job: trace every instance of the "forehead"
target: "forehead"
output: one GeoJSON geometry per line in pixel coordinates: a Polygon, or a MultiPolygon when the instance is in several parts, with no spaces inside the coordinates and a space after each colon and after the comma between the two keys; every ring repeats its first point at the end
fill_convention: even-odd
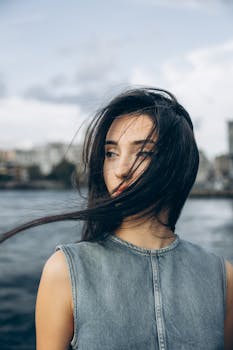
{"type": "Polygon", "coordinates": [[[111,140],[118,141],[122,140],[123,141],[132,141],[138,139],[145,139],[150,132],[153,126],[153,122],[149,116],[145,114],[136,115],[132,114],[128,115],[120,116],[114,120],[109,129],[106,138],[111,140]]]}

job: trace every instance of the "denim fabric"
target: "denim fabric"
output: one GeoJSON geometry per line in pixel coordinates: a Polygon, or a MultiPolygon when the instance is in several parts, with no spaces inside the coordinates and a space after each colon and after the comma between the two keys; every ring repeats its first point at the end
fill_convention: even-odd
{"type": "Polygon", "coordinates": [[[86,350],[175,350],[215,350],[224,348],[224,326],[226,281],[224,260],[198,246],[177,237],[169,246],[156,250],[151,250],[138,247],[111,234],[106,240],[100,243],[87,242],[73,243],[57,246],[56,250],[61,249],[66,257],[70,274],[74,307],[74,334],[71,344],[73,349],[86,350]]]}

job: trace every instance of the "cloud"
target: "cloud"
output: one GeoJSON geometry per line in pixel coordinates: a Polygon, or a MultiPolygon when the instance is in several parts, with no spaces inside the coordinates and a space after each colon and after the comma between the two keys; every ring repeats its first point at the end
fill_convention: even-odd
{"type": "Polygon", "coordinates": [[[232,97],[233,83],[233,40],[220,45],[194,51],[188,54],[179,63],[167,62],[163,67],[164,76],[169,86],[188,105],[193,116],[201,115],[201,126],[197,131],[197,137],[200,144],[203,148],[208,150],[210,155],[217,153],[223,153],[228,150],[227,137],[227,125],[226,123],[228,119],[233,119],[233,101],[232,97]]]}
{"type": "Polygon", "coordinates": [[[104,60],[100,59],[98,60],[89,58],[90,59],[84,62],[80,66],[75,76],[75,84],[85,97],[91,95],[91,99],[95,100],[98,107],[109,94],[109,93],[114,94],[118,93],[121,89],[127,85],[129,81],[128,74],[126,75],[121,71],[115,61],[110,59],[104,60]]]}
{"type": "Polygon", "coordinates": [[[123,73],[118,61],[118,57],[121,52],[122,42],[113,38],[109,39],[93,37],[87,39],[79,45],[79,52],[75,46],[67,46],[60,49],[54,53],[59,57],[64,56],[70,56],[77,55],[77,62],[76,69],[69,73],[58,72],[47,80],[44,84],[34,84],[30,86],[23,92],[22,97],[27,100],[31,100],[62,105],[63,104],[79,106],[83,111],[94,112],[110,95],[118,92],[128,84],[128,74],[123,73]]]}
{"type": "MultiPolygon", "coordinates": [[[[83,85],[81,90],[75,89],[78,91],[74,93],[74,89],[67,89],[71,91],[57,93],[53,90],[48,87],[40,86],[34,86],[26,90],[23,96],[26,100],[39,101],[42,103],[47,103],[63,105],[71,105],[76,106],[80,108],[84,111],[94,110],[98,107],[103,97],[104,92],[100,83],[98,86],[95,82],[86,82],[83,85]]],[[[115,89],[115,85],[112,86],[105,84],[104,89],[106,91],[115,89]]]]}
{"type": "Polygon", "coordinates": [[[9,4],[13,3],[16,1],[14,0],[0,0],[0,5],[1,9],[3,6],[3,8],[9,6],[9,4]]]}
{"type": "Polygon", "coordinates": [[[65,93],[61,94],[57,94],[51,91],[48,87],[37,85],[36,85],[29,88],[25,91],[24,96],[26,99],[37,100],[43,102],[49,103],[64,104],[73,104],[78,105],[78,94],[70,93],[65,94],[65,93]]]}
{"type": "Polygon", "coordinates": [[[180,7],[189,9],[193,10],[194,9],[199,9],[204,7],[208,7],[209,10],[212,10],[214,6],[223,5],[232,5],[232,4],[231,0],[128,0],[131,2],[142,3],[145,5],[146,3],[155,6],[160,5],[158,6],[175,7],[180,7]]]}
{"type": "Polygon", "coordinates": [[[25,103],[38,103],[53,106],[54,110],[61,107],[73,109],[77,108],[85,115],[94,112],[96,108],[101,106],[113,96],[126,87],[133,85],[146,85],[162,87],[173,92],[190,113],[194,123],[195,133],[199,147],[205,151],[209,157],[228,151],[227,134],[227,120],[233,119],[233,101],[232,97],[233,85],[233,39],[218,45],[207,47],[190,51],[174,59],[167,60],[155,71],[142,69],[139,65],[131,67],[124,76],[118,66],[117,61],[109,56],[104,60],[101,55],[97,58],[86,55],[79,63],[75,73],[69,76],[61,73],[50,78],[45,86],[30,86],[24,94],[25,103]]]}
{"type": "MultiPolygon", "coordinates": [[[[72,139],[76,131],[87,116],[76,106],[66,105],[59,105],[51,103],[42,103],[39,101],[30,101],[15,97],[5,98],[0,100],[0,148],[8,149],[17,147],[28,148],[36,144],[40,144],[52,141],[66,142],[69,143],[72,139]]],[[[80,132],[74,142],[78,142],[82,136],[80,132]]]]}
{"type": "Polygon", "coordinates": [[[0,144],[22,144],[41,142],[48,140],[71,140],[76,129],[75,124],[87,117],[89,110],[101,106],[104,102],[124,88],[133,85],[147,85],[163,87],[174,93],[189,112],[192,118],[196,137],[199,148],[204,150],[210,158],[218,154],[227,152],[228,148],[227,139],[227,120],[233,119],[233,101],[232,97],[233,85],[233,39],[219,45],[207,47],[191,51],[174,59],[166,60],[156,71],[146,71],[139,66],[133,66],[131,71],[126,72],[129,76],[120,75],[117,64],[113,62],[90,59],[78,66],[76,73],[71,76],[60,74],[50,78],[45,86],[33,86],[27,89],[23,99],[15,98],[11,99],[2,98],[0,108],[0,144]],[[10,138],[5,139],[7,134],[11,134],[10,138]]]}
{"type": "Polygon", "coordinates": [[[62,74],[58,74],[49,80],[46,85],[35,85],[28,88],[23,94],[24,99],[35,100],[48,103],[74,105],[78,106],[86,111],[96,109],[101,104],[102,104],[105,97],[109,92],[114,93],[118,92],[122,87],[126,85],[128,81],[128,77],[126,77],[120,73],[116,65],[113,61],[93,58],[89,58],[84,60],[79,64],[78,68],[71,78],[62,74]]]}
{"type": "Polygon", "coordinates": [[[209,4],[214,4],[219,3],[219,0],[162,0],[164,1],[159,0],[155,0],[155,3],[160,4],[168,5],[172,6],[175,5],[187,7],[197,7],[209,4]]]}
{"type": "Polygon", "coordinates": [[[6,84],[5,83],[2,77],[1,76],[0,74],[0,98],[5,97],[7,92],[6,84]]]}
{"type": "MultiPolygon", "coordinates": [[[[29,25],[33,23],[33,24],[37,22],[42,22],[46,19],[45,15],[37,13],[29,13],[22,16],[13,16],[5,18],[2,19],[1,22],[6,24],[9,25],[14,26],[29,25]]],[[[0,4],[1,6],[1,2],[0,0],[0,4]]]]}
{"type": "Polygon", "coordinates": [[[55,88],[62,87],[68,83],[67,77],[63,74],[60,74],[56,75],[50,79],[49,84],[50,87],[55,88]]]}
{"type": "Polygon", "coordinates": [[[135,84],[147,84],[157,86],[162,86],[173,92],[190,113],[194,122],[196,138],[200,148],[204,149],[210,158],[219,153],[225,153],[228,151],[227,134],[227,120],[233,120],[233,101],[232,97],[233,85],[233,39],[219,45],[207,47],[189,52],[182,57],[172,60],[167,61],[162,65],[160,73],[160,79],[156,81],[153,77],[155,74],[143,71],[140,67],[135,68],[131,80],[135,84]]]}

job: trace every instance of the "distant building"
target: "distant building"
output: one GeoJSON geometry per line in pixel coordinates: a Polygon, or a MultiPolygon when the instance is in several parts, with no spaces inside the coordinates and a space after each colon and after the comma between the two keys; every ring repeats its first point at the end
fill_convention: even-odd
{"type": "Polygon", "coordinates": [[[12,181],[21,182],[28,181],[29,178],[28,175],[27,169],[21,166],[20,166],[13,162],[4,162],[0,163],[0,181],[12,181]]]}
{"type": "Polygon", "coordinates": [[[233,155],[233,121],[228,121],[228,135],[229,151],[230,155],[233,155]]]}
{"type": "Polygon", "coordinates": [[[10,162],[15,160],[15,151],[13,150],[0,150],[0,162],[10,162]]]}
{"type": "Polygon", "coordinates": [[[231,182],[230,178],[231,170],[231,158],[229,154],[224,154],[222,155],[216,156],[214,161],[215,173],[215,188],[220,190],[224,189],[228,189],[231,188],[231,182]]]}
{"type": "MultiPolygon", "coordinates": [[[[230,178],[233,182],[233,121],[228,121],[228,140],[229,148],[230,164],[230,178]]],[[[233,185],[232,186],[233,188],[233,185]]]]}
{"type": "Polygon", "coordinates": [[[210,188],[214,177],[214,170],[213,165],[208,159],[205,154],[202,150],[199,150],[199,167],[197,177],[195,183],[195,188],[202,189],[206,189],[210,188]]]}
{"type": "Polygon", "coordinates": [[[214,185],[215,189],[224,190],[233,189],[233,121],[228,121],[228,148],[229,152],[228,153],[216,156],[214,160],[215,177],[215,181],[214,185]]]}
{"type": "Polygon", "coordinates": [[[215,173],[218,178],[225,178],[229,177],[230,173],[230,165],[231,161],[230,156],[229,154],[224,154],[216,157],[215,158],[214,162],[215,166],[215,173]]]}
{"type": "Polygon", "coordinates": [[[15,150],[15,161],[20,165],[27,167],[34,165],[38,165],[40,168],[42,174],[45,175],[49,174],[54,166],[61,162],[63,158],[64,158],[71,162],[75,164],[79,164],[81,157],[81,149],[79,145],[71,145],[69,148],[67,144],[61,143],[49,143],[42,146],[37,146],[30,150],[15,150]]]}
{"type": "Polygon", "coordinates": [[[14,159],[17,164],[22,166],[27,167],[38,164],[37,163],[37,153],[34,149],[28,150],[24,150],[16,149],[15,152],[15,159],[14,159]]]}

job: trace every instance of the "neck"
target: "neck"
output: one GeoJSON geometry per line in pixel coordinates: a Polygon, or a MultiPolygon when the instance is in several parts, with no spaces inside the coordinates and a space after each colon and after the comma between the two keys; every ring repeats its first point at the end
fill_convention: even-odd
{"type": "Polygon", "coordinates": [[[137,246],[148,249],[160,249],[170,244],[175,239],[175,235],[173,231],[159,223],[157,220],[139,219],[131,218],[124,219],[119,228],[115,231],[115,235],[122,239],[127,241],[137,246]]]}

